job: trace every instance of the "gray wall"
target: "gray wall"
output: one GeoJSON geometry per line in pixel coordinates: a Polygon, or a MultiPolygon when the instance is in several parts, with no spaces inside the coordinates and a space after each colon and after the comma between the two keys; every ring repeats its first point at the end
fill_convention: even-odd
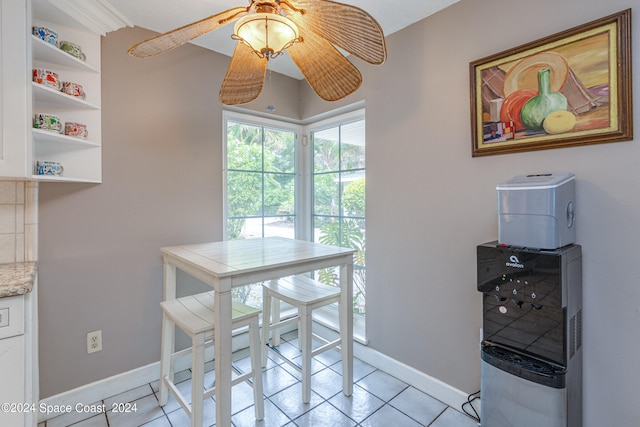
{"type": "MultiPolygon", "coordinates": [[[[304,83],[291,82],[290,98],[267,102],[294,103],[277,111],[286,116],[304,119],[364,98],[367,117],[367,194],[368,256],[367,335],[374,349],[469,393],[479,390],[479,339],[481,300],[475,288],[475,245],[497,238],[495,184],[521,173],[569,170],[577,175],[577,237],[584,250],[584,371],[585,427],[640,425],[633,392],[640,379],[635,360],[640,351],[636,330],[640,323],[639,262],[640,188],[640,147],[636,141],[476,158],[471,157],[469,115],[469,62],[633,6],[630,0],[463,1],[388,38],[389,60],[383,67],[371,67],[354,60],[364,75],[363,87],[348,99],[332,104],[319,101],[304,83]]],[[[104,183],[96,186],[43,184],[40,189],[41,331],[41,384],[43,397],[158,360],[160,324],[160,245],[221,238],[221,109],[215,98],[228,59],[190,46],[143,65],[122,54],[127,45],[147,35],[140,30],[122,30],[105,37],[103,59],[104,183]],[[87,357],[84,347],[84,333],[103,328],[105,349],[87,357]]],[[[638,30],[633,33],[634,67],[639,70],[638,30]]],[[[261,110],[258,100],[252,108],[261,110]]]]}
{"type": "MultiPolygon", "coordinates": [[[[102,42],[103,158],[103,184],[42,183],[40,189],[40,269],[40,382],[42,398],[151,363],[159,359],[162,283],[160,246],[222,239],[222,106],[218,100],[218,91],[229,61],[228,57],[189,45],[152,59],[140,60],[126,55],[127,46],[151,36],[150,32],[138,29],[124,29],[106,36],[102,42]],[[103,330],[103,352],[86,355],[86,332],[103,330]]],[[[264,93],[255,103],[261,111],[267,100],[278,105],[278,112],[298,115],[298,81],[273,73],[264,93]],[[297,94],[292,97],[276,96],[275,90],[297,94]]]]}
{"type": "MultiPolygon", "coordinates": [[[[640,351],[637,329],[640,324],[640,276],[638,239],[640,235],[640,174],[640,145],[635,141],[476,158],[471,157],[469,106],[469,62],[631,7],[632,1],[528,0],[464,0],[441,12],[388,38],[389,60],[381,69],[364,68],[367,129],[367,335],[373,348],[469,393],[479,389],[479,330],[481,326],[481,297],[476,290],[475,245],[498,238],[495,185],[517,174],[551,171],[573,171],[577,176],[577,240],[583,247],[584,300],[584,375],[585,427],[640,425],[640,417],[632,396],[640,377],[635,361],[640,351]]],[[[640,70],[640,42],[637,24],[633,36],[635,70],[640,70]]],[[[638,72],[634,74],[635,103],[638,107],[638,72]]],[[[637,135],[640,124],[637,107],[634,115],[637,135]]]]}

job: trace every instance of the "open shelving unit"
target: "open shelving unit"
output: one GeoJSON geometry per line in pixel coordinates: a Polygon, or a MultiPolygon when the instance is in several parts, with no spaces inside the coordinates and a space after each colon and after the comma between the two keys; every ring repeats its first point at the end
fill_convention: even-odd
{"type": "Polygon", "coordinates": [[[31,128],[30,132],[32,143],[33,178],[42,181],[79,182],[100,183],[102,179],[101,104],[100,35],[71,26],[67,23],[46,21],[37,17],[37,1],[34,5],[34,15],[32,25],[48,27],[57,32],[59,41],[67,40],[80,45],[87,61],[83,61],[31,34],[32,69],[46,69],[57,73],[61,81],[73,82],[81,85],[86,95],[85,100],[31,81],[32,117],[40,113],[53,114],[59,117],[63,125],[67,122],[84,123],[87,127],[88,135],[86,139],[73,137],[44,130],[31,128]],[[35,165],[37,161],[58,161],[64,168],[64,172],[61,176],[37,175],[35,165]]]}

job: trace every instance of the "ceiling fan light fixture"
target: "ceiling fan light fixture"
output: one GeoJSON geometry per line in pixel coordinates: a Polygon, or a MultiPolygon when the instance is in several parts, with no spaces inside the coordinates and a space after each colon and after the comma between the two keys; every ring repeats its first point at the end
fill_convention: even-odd
{"type": "Polygon", "coordinates": [[[234,30],[233,38],[242,42],[249,46],[253,51],[261,57],[268,58],[274,58],[281,54],[281,53],[299,39],[299,35],[297,27],[292,21],[285,17],[276,13],[269,13],[257,12],[246,16],[237,21],[234,30]]]}

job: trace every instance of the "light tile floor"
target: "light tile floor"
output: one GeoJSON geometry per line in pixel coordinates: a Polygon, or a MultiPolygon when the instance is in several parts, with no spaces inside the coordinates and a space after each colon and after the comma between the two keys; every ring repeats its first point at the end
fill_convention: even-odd
{"type": "MultiPolygon", "coordinates": [[[[326,426],[401,427],[423,426],[436,427],[474,427],[479,424],[472,418],[382,371],[359,360],[354,359],[354,388],[352,397],[343,396],[340,357],[339,352],[328,352],[314,358],[311,401],[307,405],[301,402],[301,388],[300,375],[286,364],[280,364],[276,357],[270,358],[267,367],[263,373],[265,401],[265,416],[263,421],[256,423],[254,415],[252,389],[245,383],[234,386],[232,393],[232,422],[235,427],[252,426],[275,427],[317,427],[326,426]]],[[[86,404],[97,406],[104,405],[108,412],[96,414],[72,412],[40,423],[38,427],[176,427],[189,426],[188,418],[176,400],[171,396],[166,406],[160,407],[158,403],[158,381],[100,401],[86,404]],[[124,412],[110,411],[114,404],[124,412]]],[[[280,351],[290,354],[297,353],[297,336],[295,331],[284,336],[280,351]]],[[[176,374],[176,382],[182,393],[190,398],[190,370],[176,374]]],[[[215,425],[215,402],[212,397],[206,401],[204,412],[205,426],[215,425]]],[[[237,365],[242,369],[249,369],[248,351],[241,351],[233,354],[237,365]]],[[[214,370],[209,370],[205,378],[205,384],[211,384],[215,376],[214,370]]]]}

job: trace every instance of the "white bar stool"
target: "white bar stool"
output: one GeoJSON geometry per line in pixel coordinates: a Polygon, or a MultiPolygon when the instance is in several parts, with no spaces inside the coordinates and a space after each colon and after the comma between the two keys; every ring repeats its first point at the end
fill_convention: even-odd
{"type": "MultiPolygon", "coordinates": [[[[321,353],[339,346],[341,340],[328,341],[312,333],[312,310],[334,303],[340,304],[341,288],[324,284],[303,275],[298,275],[263,283],[262,366],[266,366],[268,350],[272,352],[302,374],[302,401],[307,404],[310,400],[311,380],[311,359],[321,353]],[[277,350],[280,343],[280,336],[279,329],[294,322],[298,322],[298,333],[299,345],[302,355],[302,364],[298,365],[277,350]],[[286,302],[297,308],[298,312],[295,317],[284,320],[280,320],[280,301],[286,302]],[[312,337],[322,342],[322,346],[312,350],[312,337]],[[269,344],[269,334],[272,330],[272,344],[269,344]]],[[[341,334],[343,328],[342,319],[340,318],[340,328],[341,334]]],[[[343,359],[344,354],[340,348],[343,359]]]]}
{"type": "MultiPolygon", "coordinates": [[[[168,391],[172,392],[182,407],[190,417],[192,427],[203,427],[203,400],[215,394],[215,386],[205,390],[204,384],[205,344],[213,344],[214,323],[213,298],[213,291],[160,302],[163,312],[160,395],[160,406],[166,405],[168,398],[168,391]],[[175,353],[175,326],[177,326],[192,338],[192,396],[190,405],[174,384],[174,373],[173,362],[179,355],[190,352],[188,350],[175,353]]],[[[229,366],[239,375],[232,380],[232,386],[244,381],[253,387],[256,420],[262,420],[264,416],[264,400],[260,359],[259,310],[240,303],[234,302],[232,306],[232,329],[248,326],[249,332],[251,367],[251,372],[245,374],[232,366],[229,366]]]]}

